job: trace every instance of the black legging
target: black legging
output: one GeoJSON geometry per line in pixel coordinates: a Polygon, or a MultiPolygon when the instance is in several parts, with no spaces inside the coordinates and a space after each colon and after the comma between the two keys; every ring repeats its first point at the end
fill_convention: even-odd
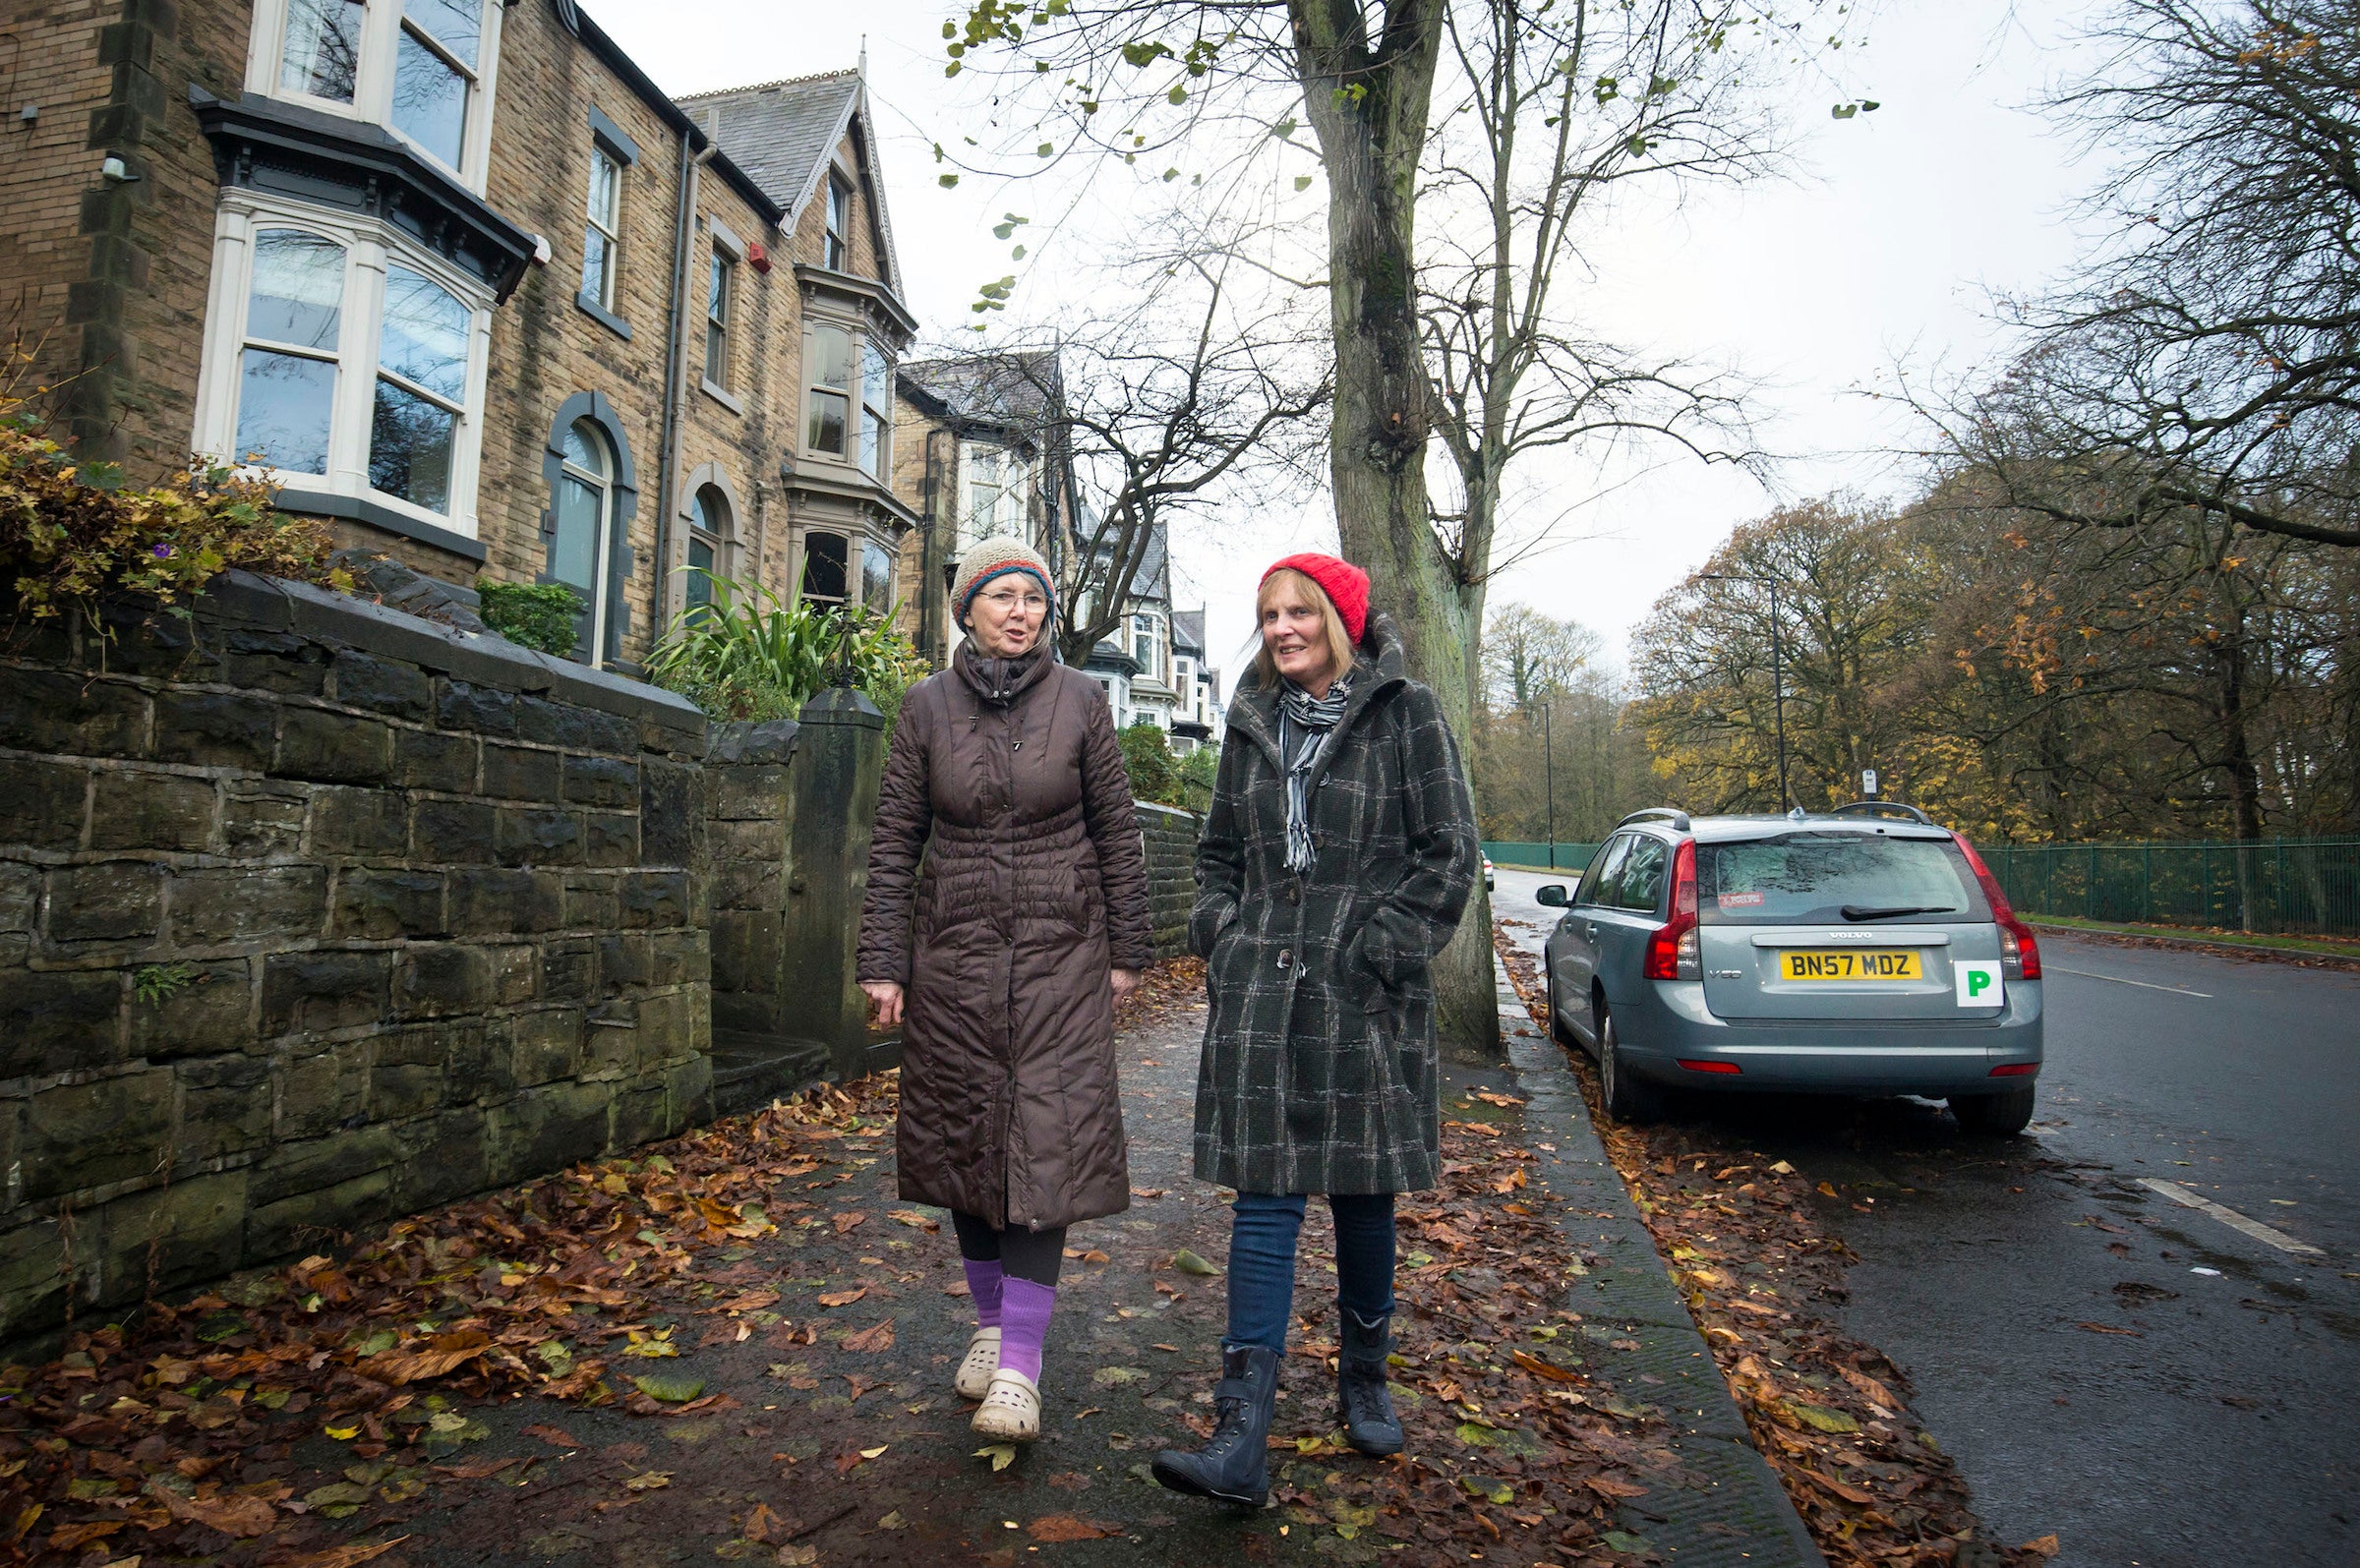
{"type": "Polygon", "coordinates": [[[1002,1231],[994,1230],[984,1219],[953,1209],[951,1215],[962,1258],[973,1261],[1000,1261],[1004,1275],[1054,1289],[1060,1274],[1066,1232],[1064,1227],[1035,1231],[1014,1227],[1002,1231]]]}

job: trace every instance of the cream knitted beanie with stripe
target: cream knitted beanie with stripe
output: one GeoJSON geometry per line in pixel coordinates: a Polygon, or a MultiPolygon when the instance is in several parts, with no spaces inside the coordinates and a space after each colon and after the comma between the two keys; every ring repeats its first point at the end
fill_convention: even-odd
{"type": "Polygon", "coordinates": [[[964,554],[951,587],[950,606],[955,622],[965,625],[974,595],[990,580],[1011,572],[1022,572],[1033,577],[1055,610],[1055,592],[1046,560],[1024,541],[1011,537],[993,537],[978,542],[964,554]]]}

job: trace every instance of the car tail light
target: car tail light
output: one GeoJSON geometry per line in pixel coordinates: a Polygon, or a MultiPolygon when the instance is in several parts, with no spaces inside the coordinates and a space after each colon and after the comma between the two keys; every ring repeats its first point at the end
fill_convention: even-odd
{"type": "Polygon", "coordinates": [[[1681,842],[1675,852],[1670,921],[1651,936],[1644,961],[1643,977],[1653,980],[1701,980],[1701,964],[1698,926],[1694,841],[1681,842]]]}
{"type": "Polygon", "coordinates": [[[1970,865],[1990,907],[1999,930],[2003,978],[2021,980],[2041,978],[2041,968],[2036,935],[2029,926],[2016,916],[1997,881],[1966,838],[1953,832],[1952,837],[1970,865]]]}
{"type": "Polygon", "coordinates": [[[1679,1059],[1678,1064],[1683,1070],[1701,1073],[1736,1075],[1741,1074],[1741,1068],[1737,1064],[1723,1061],[1679,1059]]]}
{"type": "Polygon", "coordinates": [[[2039,1063],[2026,1063],[2004,1064],[1990,1070],[1989,1076],[2013,1076],[2036,1074],[2039,1070],[2039,1063]]]}

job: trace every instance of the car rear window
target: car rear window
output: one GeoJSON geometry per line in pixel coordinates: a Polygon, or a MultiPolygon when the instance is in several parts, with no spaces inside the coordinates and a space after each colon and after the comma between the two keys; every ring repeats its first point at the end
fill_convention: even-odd
{"type": "Polygon", "coordinates": [[[1847,833],[1795,832],[1764,839],[1697,844],[1699,919],[1706,924],[1756,925],[1840,922],[1884,924],[1980,922],[1992,917],[1969,867],[1953,841],[1847,833]],[[1864,910],[1923,910],[1866,921],[1864,910]]]}

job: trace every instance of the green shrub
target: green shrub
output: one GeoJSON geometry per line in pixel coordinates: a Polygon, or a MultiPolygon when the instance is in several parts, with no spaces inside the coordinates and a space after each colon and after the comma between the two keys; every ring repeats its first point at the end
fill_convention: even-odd
{"type": "Polygon", "coordinates": [[[1118,739],[1135,799],[1172,804],[1179,777],[1164,729],[1148,721],[1137,722],[1119,732],[1118,739]]]}
{"type": "Polygon", "coordinates": [[[580,595],[565,583],[518,584],[477,579],[481,618],[487,626],[511,642],[555,657],[570,657],[579,643],[576,618],[585,607],[580,595]]]}
{"type": "Polygon", "coordinates": [[[1176,798],[1171,802],[1202,816],[1210,811],[1217,772],[1218,748],[1210,744],[1202,744],[1178,761],[1176,798]]]}
{"type": "MultiPolygon", "coordinates": [[[[77,610],[107,636],[94,611],[100,595],[118,591],[143,596],[184,616],[181,597],[197,593],[219,572],[234,567],[351,591],[351,575],[327,564],[334,543],[324,521],[276,512],[273,486],[200,459],[153,488],[127,488],[115,464],[75,462],[63,444],[44,436],[41,421],[20,397],[0,383],[0,587],[13,592],[18,616],[40,622],[77,610]]],[[[22,368],[23,352],[11,350],[10,373],[22,368]]]]}
{"type": "Polygon", "coordinates": [[[907,688],[929,671],[925,662],[892,624],[892,612],[790,603],[766,587],[715,575],[713,603],[689,607],[676,617],[647,662],[648,678],[688,698],[717,719],[745,720],[793,718],[812,695],[830,685],[851,685],[862,691],[886,713],[889,735],[907,688]]]}

